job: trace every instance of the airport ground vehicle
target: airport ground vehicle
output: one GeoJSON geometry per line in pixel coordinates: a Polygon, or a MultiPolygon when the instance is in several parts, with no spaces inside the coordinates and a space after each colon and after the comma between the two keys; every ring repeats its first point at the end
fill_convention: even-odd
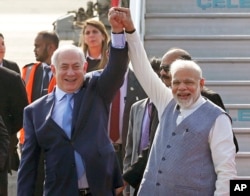
{"type": "Polygon", "coordinates": [[[121,0],[123,1],[115,0],[97,0],[95,1],[88,1],[86,6],[81,7],[77,10],[73,10],[69,11],[64,15],[58,18],[53,24],[55,32],[57,33],[61,41],[62,40],[72,40],[75,45],[78,45],[81,29],[82,22],[89,18],[94,18],[103,22],[109,32],[110,28],[107,17],[108,11],[111,5],[120,5],[128,8],[128,4],[129,0],[121,0]]]}

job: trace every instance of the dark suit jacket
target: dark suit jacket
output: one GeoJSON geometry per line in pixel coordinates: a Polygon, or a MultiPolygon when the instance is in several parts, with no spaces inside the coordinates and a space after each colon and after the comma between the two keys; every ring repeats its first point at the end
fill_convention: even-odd
{"type": "MultiPolygon", "coordinates": [[[[159,121],[158,118],[158,113],[154,105],[152,105],[152,110],[150,122],[150,133],[149,135],[150,145],[148,148],[144,149],[140,155],[139,156],[137,161],[136,161],[129,167],[127,169],[123,174],[123,177],[125,181],[129,183],[132,187],[136,189],[134,195],[136,195],[138,189],[143,176],[144,171],[146,167],[147,162],[150,149],[150,146],[151,146],[154,139],[155,133],[158,126],[159,121]]],[[[142,105],[144,106],[144,110],[145,110],[146,102],[149,100],[147,99],[140,101],[140,105],[138,104],[132,107],[136,107],[137,110],[139,110],[142,105]]],[[[134,124],[137,124],[138,119],[134,119],[134,124]]],[[[135,116],[141,119],[144,117],[135,116]]],[[[144,113],[145,112],[141,113],[143,115],[144,113]]]]}
{"type": "MultiPolygon", "coordinates": [[[[24,107],[28,104],[26,92],[23,82],[19,74],[9,69],[2,67],[0,67],[0,92],[2,92],[2,96],[0,96],[0,114],[2,117],[6,127],[10,136],[10,140],[11,140],[9,152],[10,158],[11,158],[15,153],[17,158],[16,146],[18,141],[17,142],[16,133],[22,128],[23,122],[23,111],[24,107]]],[[[17,163],[9,159],[10,169],[13,169],[17,170],[18,165],[18,161],[17,159],[17,163]]]]}
{"type": "Polygon", "coordinates": [[[130,69],[129,68],[128,76],[127,93],[125,105],[124,110],[123,118],[122,133],[122,152],[123,158],[125,155],[125,150],[127,137],[129,120],[129,116],[131,107],[133,103],[147,97],[147,96],[134,74],[134,72],[130,69]]]}
{"type": "Polygon", "coordinates": [[[9,137],[7,128],[6,128],[2,118],[0,115],[0,172],[1,172],[5,169],[7,165],[6,162],[7,164],[8,153],[9,141],[9,137]]]}
{"type": "Polygon", "coordinates": [[[201,92],[201,95],[205,97],[206,98],[207,98],[215,104],[222,108],[222,109],[226,110],[222,100],[220,96],[220,95],[209,89],[205,87],[204,88],[201,92]]]}
{"type": "Polygon", "coordinates": [[[6,68],[0,67],[0,90],[3,94],[0,98],[0,113],[3,118],[5,124],[10,134],[14,134],[17,133],[22,126],[23,120],[23,110],[24,108],[27,104],[27,99],[26,92],[23,81],[22,80],[19,74],[11,70],[6,68]]]}
{"type": "MultiPolygon", "coordinates": [[[[18,142],[17,136],[13,134],[10,139],[10,147],[11,151],[10,155],[10,159],[12,159],[12,161],[10,162],[11,166],[10,164],[10,169],[14,170],[18,170],[17,169],[19,165],[19,158],[17,153],[16,146],[18,142]]],[[[20,70],[19,67],[16,62],[11,61],[9,60],[3,59],[3,67],[4,67],[11,70],[16,72],[20,74],[20,70]]]]}
{"type": "MultiPolygon", "coordinates": [[[[213,91],[205,87],[204,88],[201,93],[201,95],[213,102],[213,103],[217,105],[226,111],[226,109],[220,96],[220,95],[213,91]]],[[[233,138],[236,150],[237,153],[239,150],[238,142],[236,137],[233,131],[233,138]]],[[[229,115],[230,119],[232,118],[229,115]]]]}
{"type": "Polygon", "coordinates": [[[1,116],[0,117],[0,195],[7,195],[7,174],[8,166],[7,162],[9,145],[9,138],[8,131],[5,126],[5,125],[1,116]]]}
{"type": "Polygon", "coordinates": [[[15,62],[3,59],[3,67],[7,68],[11,70],[15,71],[20,74],[20,70],[18,64],[17,66],[17,62],[16,64],[15,62]]]}
{"type": "Polygon", "coordinates": [[[74,149],[78,152],[84,160],[87,179],[92,195],[105,196],[109,196],[114,195],[115,189],[123,185],[121,174],[114,149],[107,134],[107,128],[110,104],[117,90],[119,89],[123,82],[124,75],[127,69],[127,61],[128,57],[127,48],[123,49],[117,49],[111,48],[108,66],[101,73],[97,71],[88,73],[83,86],[75,96],[74,103],[72,126],[72,134],[71,139],[68,138],[62,128],[57,125],[50,116],[53,109],[55,96],[53,92],[45,96],[30,104],[24,111],[24,127],[26,134],[20,166],[18,174],[18,196],[25,196],[34,194],[34,186],[37,170],[40,151],[43,151],[45,156],[45,187],[44,191],[45,195],[78,195],[78,186],[74,155],[74,149]]]}

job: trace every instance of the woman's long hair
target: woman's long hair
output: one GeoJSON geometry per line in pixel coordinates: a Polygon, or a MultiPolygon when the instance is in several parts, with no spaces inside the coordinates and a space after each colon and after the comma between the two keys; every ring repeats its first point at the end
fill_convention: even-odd
{"type": "Polygon", "coordinates": [[[98,66],[98,69],[103,69],[106,65],[108,61],[107,50],[108,52],[108,44],[110,40],[109,36],[105,27],[103,23],[102,22],[92,18],[85,20],[82,27],[81,37],[80,35],[80,37],[79,46],[82,48],[85,55],[86,56],[88,49],[88,45],[83,41],[84,37],[84,33],[86,29],[87,25],[88,25],[92,26],[96,28],[101,32],[104,37],[104,39],[102,42],[101,59],[101,60],[98,66]]]}

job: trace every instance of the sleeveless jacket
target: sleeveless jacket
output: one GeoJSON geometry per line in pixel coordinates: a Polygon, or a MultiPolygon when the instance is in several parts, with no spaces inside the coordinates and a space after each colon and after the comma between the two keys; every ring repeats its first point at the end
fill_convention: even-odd
{"type": "Polygon", "coordinates": [[[200,196],[213,195],[215,190],[215,182],[217,177],[214,168],[208,141],[209,133],[216,119],[220,114],[225,113],[224,111],[209,101],[206,102],[186,118],[178,125],[176,125],[176,120],[180,112],[179,111],[174,100],[172,100],[168,105],[162,115],[160,127],[155,137],[154,143],[151,149],[150,159],[144,175],[145,176],[142,182],[140,195],[184,195],[200,196]]]}

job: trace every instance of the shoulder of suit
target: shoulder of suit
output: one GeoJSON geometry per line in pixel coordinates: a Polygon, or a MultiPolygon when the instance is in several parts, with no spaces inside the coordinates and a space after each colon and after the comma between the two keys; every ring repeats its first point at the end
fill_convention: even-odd
{"type": "Polygon", "coordinates": [[[36,64],[41,64],[41,62],[37,62],[35,63],[30,63],[23,66],[23,68],[31,67],[32,66],[36,64]]]}
{"type": "Polygon", "coordinates": [[[3,62],[10,64],[18,65],[17,64],[17,63],[13,61],[5,59],[3,59],[3,62]]]}
{"type": "MultiPolygon", "coordinates": [[[[54,96],[50,94],[52,93],[50,93],[45,95],[41,97],[40,97],[32,102],[28,105],[27,104],[26,108],[38,108],[40,109],[36,111],[40,111],[41,106],[42,107],[44,107],[45,102],[47,104],[49,99],[48,97],[54,96]]],[[[50,99],[52,99],[51,97],[50,99]]]]}
{"type": "Polygon", "coordinates": [[[206,94],[211,94],[209,95],[218,94],[216,92],[210,89],[205,86],[204,86],[201,92],[201,93],[205,95],[206,94]]]}
{"type": "Polygon", "coordinates": [[[5,76],[7,80],[10,81],[12,80],[8,77],[12,77],[19,76],[21,75],[19,74],[15,71],[5,67],[0,67],[0,73],[2,73],[2,76],[0,77],[5,78],[5,76]]]}
{"type": "Polygon", "coordinates": [[[103,70],[104,69],[99,69],[101,70],[97,70],[89,72],[85,74],[85,79],[88,78],[90,79],[96,76],[98,76],[96,77],[100,76],[103,70]]]}
{"type": "Polygon", "coordinates": [[[132,107],[136,107],[138,105],[144,104],[143,103],[148,101],[148,98],[144,98],[144,99],[139,100],[133,103],[132,107]]]}

